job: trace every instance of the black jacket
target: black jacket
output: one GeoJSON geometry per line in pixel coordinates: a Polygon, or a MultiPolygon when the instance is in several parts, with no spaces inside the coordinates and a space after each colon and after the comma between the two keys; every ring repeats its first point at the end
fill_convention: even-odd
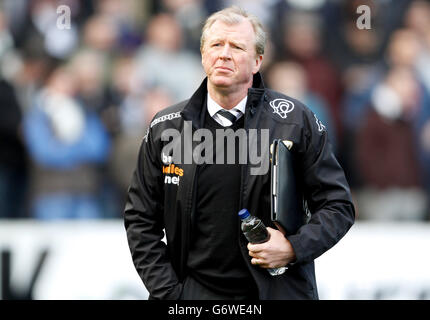
{"type": "MultiPolygon", "coordinates": [[[[260,74],[255,74],[253,87],[249,89],[244,122],[245,129],[269,129],[270,142],[277,138],[288,139],[294,143],[292,150],[300,164],[299,175],[311,216],[309,222],[301,227],[297,233],[287,237],[295,250],[297,260],[283,275],[274,277],[264,269],[250,263],[246,239],[241,235],[239,244],[245,260],[258,286],[260,299],[318,299],[314,267],[314,260],[338,242],[354,223],[355,215],[349,188],[342,169],[334,155],[324,127],[310,110],[298,101],[264,87],[260,74]],[[277,99],[286,103],[281,109],[289,113],[275,112],[273,102],[277,99]]],[[[124,216],[128,240],[134,264],[150,295],[150,299],[178,299],[186,273],[187,254],[193,231],[193,225],[195,198],[196,164],[177,164],[176,176],[180,179],[179,184],[167,183],[163,169],[162,148],[169,142],[161,140],[161,134],[167,129],[177,129],[183,136],[191,128],[186,128],[192,120],[192,132],[202,127],[204,119],[207,79],[190,99],[159,112],[154,118],[141,145],[137,166],[130,185],[124,216]],[[165,228],[166,242],[162,241],[164,234],[165,228]]],[[[262,175],[250,175],[251,165],[242,165],[240,208],[246,208],[253,214],[260,217],[266,225],[275,228],[270,219],[270,171],[262,175]]],[[[193,147],[200,142],[193,142],[193,147]]]]}

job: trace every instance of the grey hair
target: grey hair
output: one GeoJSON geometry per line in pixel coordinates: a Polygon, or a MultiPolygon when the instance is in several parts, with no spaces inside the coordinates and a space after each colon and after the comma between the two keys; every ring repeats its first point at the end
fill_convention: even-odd
{"type": "Polygon", "coordinates": [[[251,14],[247,12],[243,9],[237,6],[232,6],[219,11],[214,13],[207,18],[203,27],[200,42],[200,50],[202,51],[206,39],[206,35],[209,28],[218,20],[230,25],[233,25],[241,22],[243,18],[247,19],[252,25],[254,30],[256,40],[255,47],[257,55],[263,55],[265,50],[266,38],[266,33],[260,21],[256,16],[251,14]]]}

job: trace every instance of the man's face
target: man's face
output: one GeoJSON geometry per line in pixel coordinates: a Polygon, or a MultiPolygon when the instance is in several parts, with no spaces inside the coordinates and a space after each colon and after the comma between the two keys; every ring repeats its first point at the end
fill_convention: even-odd
{"type": "Polygon", "coordinates": [[[234,90],[243,86],[249,86],[252,82],[252,77],[260,68],[262,59],[262,55],[257,56],[255,48],[255,34],[251,23],[244,18],[239,24],[228,25],[218,19],[207,31],[205,42],[202,51],[202,62],[204,70],[208,77],[209,85],[219,89],[229,89],[234,90]]]}

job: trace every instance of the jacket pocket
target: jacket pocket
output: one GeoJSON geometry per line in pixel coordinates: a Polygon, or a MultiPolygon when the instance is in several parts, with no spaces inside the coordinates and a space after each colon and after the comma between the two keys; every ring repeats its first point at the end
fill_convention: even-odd
{"type": "Polygon", "coordinates": [[[297,265],[292,266],[281,276],[283,281],[286,288],[288,288],[289,294],[288,292],[289,299],[310,300],[318,299],[315,294],[315,290],[312,279],[310,278],[305,269],[305,265],[295,264],[297,265]]]}

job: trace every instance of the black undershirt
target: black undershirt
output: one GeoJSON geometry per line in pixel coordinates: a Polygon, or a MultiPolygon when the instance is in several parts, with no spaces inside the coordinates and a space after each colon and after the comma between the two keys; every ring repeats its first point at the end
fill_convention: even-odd
{"type": "MultiPolygon", "coordinates": [[[[239,220],[238,216],[240,195],[241,169],[238,159],[239,144],[237,137],[235,144],[235,164],[227,164],[227,138],[224,143],[224,164],[216,164],[215,157],[216,135],[216,129],[227,129],[216,122],[206,110],[204,127],[213,133],[214,157],[213,164],[204,164],[199,166],[197,185],[197,199],[195,227],[188,259],[188,268],[192,277],[211,290],[222,293],[236,295],[253,295],[256,291],[255,283],[245,262],[239,247],[239,220]]],[[[243,116],[230,127],[234,131],[243,127],[244,118],[243,116]]]]}

